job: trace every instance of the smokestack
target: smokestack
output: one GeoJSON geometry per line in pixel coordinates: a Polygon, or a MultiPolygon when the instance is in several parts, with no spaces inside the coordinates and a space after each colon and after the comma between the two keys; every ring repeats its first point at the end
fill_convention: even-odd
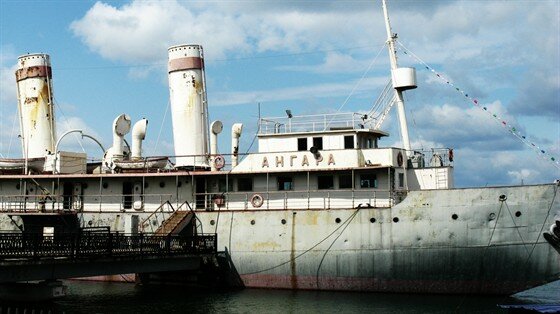
{"type": "Polygon", "coordinates": [[[49,153],[54,153],[55,134],[55,126],[52,89],[52,72],[49,55],[45,54],[30,54],[18,57],[18,62],[17,69],[15,73],[17,83],[18,101],[18,109],[20,121],[20,131],[22,139],[22,152],[24,158],[36,158],[45,157],[49,153]]]}
{"type": "Polygon", "coordinates": [[[212,157],[211,170],[214,171],[218,170],[214,161],[214,157],[215,158],[217,154],[218,138],[218,134],[222,132],[223,128],[223,125],[221,121],[215,120],[217,121],[212,122],[210,128],[211,132],[210,137],[210,153],[212,157]]]}
{"type": "Polygon", "coordinates": [[[132,140],[131,155],[131,159],[141,159],[142,142],[145,138],[147,128],[148,120],[144,118],[139,121],[135,123],[132,129],[132,140]]]}
{"type": "Polygon", "coordinates": [[[175,153],[176,157],[176,167],[197,168],[209,168],[207,156],[208,152],[208,129],[207,122],[208,116],[206,98],[203,52],[201,45],[179,45],[168,48],[169,61],[168,66],[168,73],[175,153]]]}
{"type": "Polygon", "coordinates": [[[243,125],[242,123],[235,123],[237,124],[233,124],[232,129],[232,159],[231,157],[232,168],[236,166],[237,166],[238,162],[239,140],[240,136],[241,136],[243,125]]]}

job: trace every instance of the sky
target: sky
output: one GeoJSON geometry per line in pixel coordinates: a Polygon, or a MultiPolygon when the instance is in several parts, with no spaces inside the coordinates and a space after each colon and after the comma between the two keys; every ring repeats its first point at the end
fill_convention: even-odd
{"type": "MultiPolygon", "coordinates": [[[[225,123],[218,150],[229,153],[231,124],[238,122],[244,123],[240,152],[252,151],[259,116],[283,116],[288,108],[295,115],[341,112],[368,112],[390,77],[389,59],[385,45],[386,35],[380,1],[358,0],[244,1],[156,1],[0,0],[0,157],[20,157],[19,126],[16,119],[17,105],[14,71],[18,56],[28,53],[48,53],[51,57],[58,134],[75,127],[99,139],[106,147],[111,146],[111,123],[122,112],[130,115],[133,123],[142,118],[150,120],[143,155],[174,155],[167,81],[167,47],[178,44],[201,44],[204,48],[210,121],[218,119],[225,123]]],[[[560,1],[396,1],[387,2],[393,31],[398,34],[398,65],[417,67],[418,89],[405,92],[405,103],[412,147],[416,149],[454,147],[455,186],[476,186],[545,183],[560,179],[560,171],[549,158],[560,158],[560,1]],[[540,154],[509,132],[512,127],[547,154],[540,154]],[[439,79],[425,64],[446,79],[439,79]],[[464,94],[480,103],[476,107],[464,94]]],[[[71,136],[61,144],[60,150],[85,151],[92,158],[101,158],[102,152],[94,142],[71,136]]],[[[379,143],[383,146],[402,146],[394,110],[381,127],[392,135],[379,143]]]]}

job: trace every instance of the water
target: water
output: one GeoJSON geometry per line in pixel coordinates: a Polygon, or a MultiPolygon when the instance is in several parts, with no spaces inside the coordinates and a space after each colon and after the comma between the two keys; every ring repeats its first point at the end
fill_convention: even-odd
{"type": "Polygon", "coordinates": [[[518,294],[513,297],[493,296],[404,295],[400,294],[329,292],[248,289],[237,291],[203,291],[174,286],[155,286],[147,287],[124,283],[107,283],[76,281],[66,281],[69,295],[63,299],[46,303],[23,304],[0,302],[0,314],[47,313],[180,313],[360,313],[366,312],[381,313],[507,313],[497,307],[497,304],[518,304],[551,303],[560,304],[560,281],[518,294]]]}

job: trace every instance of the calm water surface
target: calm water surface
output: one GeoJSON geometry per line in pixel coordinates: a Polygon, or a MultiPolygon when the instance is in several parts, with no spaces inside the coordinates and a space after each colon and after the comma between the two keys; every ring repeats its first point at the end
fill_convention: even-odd
{"type": "Polygon", "coordinates": [[[247,289],[233,292],[203,291],[168,286],[162,287],[146,287],[123,283],[104,283],[73,281],[67,281],[69,295],[63,299],[54,302],[30,304],[0,303],[0,314],[47,313],[128,313],[366,313],[506,313],[497,307],[497,304],[541,303],[552,304],[560,304],[560,281],[518,294],[513,297],[502,297],[422,295],[300,291],[247,289]]]}

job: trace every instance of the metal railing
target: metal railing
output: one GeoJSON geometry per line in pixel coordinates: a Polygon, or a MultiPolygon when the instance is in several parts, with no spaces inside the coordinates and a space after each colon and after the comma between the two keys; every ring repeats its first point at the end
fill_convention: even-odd
{"type": "Polygon", "coordinates": [[[172,194],[123,194],[71,195],[42,195],[0,195],[0,212],[9,213],[9,212],[20,213],[35,212],[60,213],[82,211],[86,203],[89,211],[96,209],[103,210],[121,211],[132,210],[139,210],[143,209],[144,204],[162,204],[172,199],[172,194]],[[140,202],[141,208],[134,208],[136,202],[140,202]]]}
{"type": "Polygon", "coordinates": [[[47,236],[36,233],[0,233],[0,260],[14,259],[66,258],[71,259],[101,257],[121,257],[126,256],[130,257],[165,256],[204,253],[215,253],[217,249],[217,234],[204,234],[193,236],[169,235],[163,236],[144,234],[130,235],[119,233],[89,232],[82,233],[66,233],[47,236]]]}
{"type": "Polygon", "coordinates": [[[261,134],[293,133],[294,132],[309,132],[343,128],[355,129],[368,128],[372,127],[371,122],[364,119],[364,115],[359,113],[351,113],[340,113],[313,115],[292,116],[290,119],[288,116],[280,117],[261,118],[259,121],[259,129],[261,134]]]}
{"type": "Polygon", "coordinates": [[[301,209],[334,209],[364,207],[390,207],[396,204],[396,198],[393,191],[378,189],[373,190],[318,190],[286,191],[274,191],[236,192],[214,193],[197,193],[196,196],[200,199],[204,198],[206,204],[210,206],[196,209],[216,209],[221,208],[235,210],[264,209],[284,209],[288,208],[301,209]],[[256,195],[262,196],[262,205],[258,206],[254,206],[253,199],[256,195]],[[222,205],[218,206],[214,201],[219,194],[222,205]]]}

